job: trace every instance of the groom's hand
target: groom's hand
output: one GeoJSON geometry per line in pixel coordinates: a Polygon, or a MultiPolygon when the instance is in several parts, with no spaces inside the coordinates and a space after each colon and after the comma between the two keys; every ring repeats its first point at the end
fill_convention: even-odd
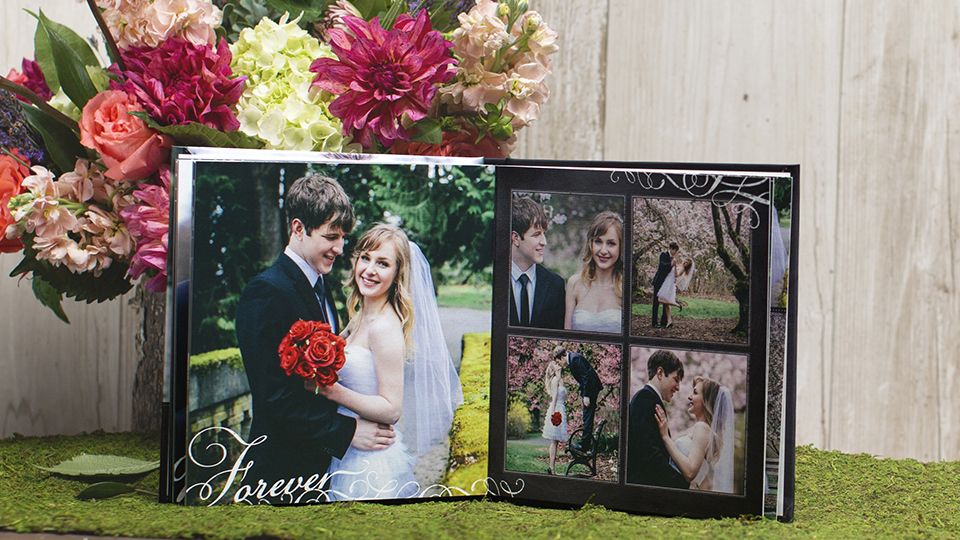
{"type": "Polygon", "coordinates": [[[395,441],[395,433],[392,426],[384,424],[378,424],[361,418],[357,418],[357,426],[351,444],[354,447],[361,450],[380,450],[385,449],[392,445],[395,441]]]}
{"type": "Polygon", "coordinates": [[[583,406],[589,408],[590,406],[590,398],[585,396],[584,396],[582,400],[583,402],[583,406]]]}

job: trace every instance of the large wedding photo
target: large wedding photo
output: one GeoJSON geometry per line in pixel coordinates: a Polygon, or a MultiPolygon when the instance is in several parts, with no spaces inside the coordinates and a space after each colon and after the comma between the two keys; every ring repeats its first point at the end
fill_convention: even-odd
{"type": "Polygon", "coordinates": [[[488,167],[422,160],[405,164],[224,162],[197,163],[193,190],[193,254],[189,374],[188,452],[186,498],[196,504],[233,501],[276,504],[483,494],[486,475],[486,423],[492,291],[492,213],[481,210],[492,206],[494,175],[488,167]],[[469,425],[457,415],[483,419],[483,425],[469,425]]]}

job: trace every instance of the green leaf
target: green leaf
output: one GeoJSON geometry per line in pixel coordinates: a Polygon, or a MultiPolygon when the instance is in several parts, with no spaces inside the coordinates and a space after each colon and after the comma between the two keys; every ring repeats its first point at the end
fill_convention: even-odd
{"type": "Polygon", "coordinates": [[[369,20],[376,16],[385,12],[390,8],[391,0],[357,0],[352,3],[357,10],[361,14],[364,19],[369,20]]]}
{"type": "Polygon", "coordinates": [[[62,307],[63,294],[39,276],[35,275],[32,279],[32,287],[35,297],[39,300],[41,304],[51,309],[57,317],[67,324],[71,323],[70,322],[62,307]]]}
{"type": "Polygon", "coordinates": [[[47,113],[31,105],[21,103],[21,108],[28,123],[42,138],[46,149],[51,159],[61,173],[74,170],[77,157],[86,155],[86,150],[80,143],[77,133],[68,128],[47,113]]]}
{"type": "MultiPolygon", "coordinates": [[[[97,92],[95,87],[86,70],[86,64],[83,58],[84,54],[82,50],[75,50],[76,43],[71,43],[72,36],[60,29],[67,28],[50,21],[41,10],[38,17],[39,24],[46,33],[49,40],[51,52],[59,81],[65,93],[78,108],[82,108],[97,92]]],[[[100,66],[94,55],[92,65],[100,66]]],[[[84,46],[89,50],[89,46],[83,41],[84,46]]]]}
{"type": "Polygon", "coordinates": [[[142,119],[146,122],[148,126],[162,133],[173,137],[178,144],[188,146],[202,146],[226,148],[239,148],[256,149],[263,148],[264,143],[258,138],[247,135],[239,131],[223,132],[195,122],[179,125],[164,126],[157,123],[144,112],[131,112],[130,114],[142,119]]]}
{"type": "Polygon", "coordinates": [[[113,482],[101,482],[93,484],[78,493],[76,497],[81,500],[104,499],[133,492],[137,489],[125,483],[113,482]]]}
{"type": "Polygon", "coordinates": [[[38,467],[38,468],[52,473],[75,478],[92,477],[122,477],[146,474],[159,468],[160,461],[146,461],[124,456],[91,454],[81,453],[81,454],[51,467],[38,467]]]}
{"type": "Polygon", "coordinates": [[[48,86],[52,93],[56,94],[60,88],[59,78],[58,78],[48,35],[40,23],[38,16],[26,9],[26,12],[38,19],[37,25],[34,36],[34,42],[35,60],[41,68],[48,86]]]}
{"type": "Polygon", "coordinates": [[[389,8],[380,20],[380,24],[384,29],[388,30],[392,28],[397,18],[401,13],[406,11],[408,7],[405,0],[393,0],[389,8]]]}
{"type": "Polygon", "coordinates": [[[314,0],[265,0],[266,5],[279,12],[288,12],[293,19],[302,12],[303,16],[300,21],[301,26],[308,25],[314,21],[322,18],[325,13],[327,8],[334,0],[325,0],[318,2],[314,0]]]}
{"type": "Polygon", "coordinates": [[[48,28],[54,30],[70,47],[84,65],[97,67],[101,67],[101,62],[97,55],[87,40],[82,37],[70,28],[66,26],[51,20],[43,15],[41,10],[39,15],[33,13],[27,10],[28,13],[38,20],[38,31],[40,26],[39,21],[40,17],[44,17],[48,28]]]}
{"type": "Polygon", "coordinates": [[[413,140],[430,144],[438,145],[442,143],[442,123],[436,119],[426,118],[412,125],[414,131],[412,137],[413,140]]]}

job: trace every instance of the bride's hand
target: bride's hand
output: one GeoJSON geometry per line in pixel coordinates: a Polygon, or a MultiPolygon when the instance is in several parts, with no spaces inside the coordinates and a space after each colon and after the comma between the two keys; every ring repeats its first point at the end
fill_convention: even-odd
{"type": "Polygon", "coordinates": [[[669,434],[665,412],[660,405],[655,405],[655,420],[661,436],[663,438],[668,438],[669,434]]]}
{"type": "Polygon", "coordinates": [[[332,399],[336,392],[336,387],[339,386],[339,383],[329,386],[323,386],[319,385],[312,379],[304,381],[304,388],[308,391],[317,395],[332,399]]]}

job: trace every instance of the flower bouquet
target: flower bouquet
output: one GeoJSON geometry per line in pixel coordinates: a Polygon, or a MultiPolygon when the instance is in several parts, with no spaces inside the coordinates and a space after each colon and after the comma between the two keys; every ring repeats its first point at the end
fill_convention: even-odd
{"type": "Polygon", "coordinates": [[[562,422],[562,416],[560,412],[556,410],[551,416],[551,423],[555,426],[560,426],[562,422]]]}
{"type": "Polygon", "coordinates": [[[345,339],[333,333],[329,324],[316,321],[297,320],[292,326],[279,345],[278,350],[281,367],[288,376],[295,374],[307,381],[314,381],[318,387],[328,387],[337,382],[339,371],[345,363],[345,339]]]}
{"type": "Polygon", "coordinates": [[[536,119],[550,92],[545,83],[558,36],[524,0],[86,0],[106,42],[106,63],[84,38],[36,11],[35,57],[0,78],[0,250],[24,256],[11,275],[31,278],[35,296],[65,321],[62,297],[91,302],[116,298],[143,277],[147,290],[160,291],[166,286],[171,146],[177,145],[322,151],[504,157],[512,151],[518,131],[536,119]]]}

